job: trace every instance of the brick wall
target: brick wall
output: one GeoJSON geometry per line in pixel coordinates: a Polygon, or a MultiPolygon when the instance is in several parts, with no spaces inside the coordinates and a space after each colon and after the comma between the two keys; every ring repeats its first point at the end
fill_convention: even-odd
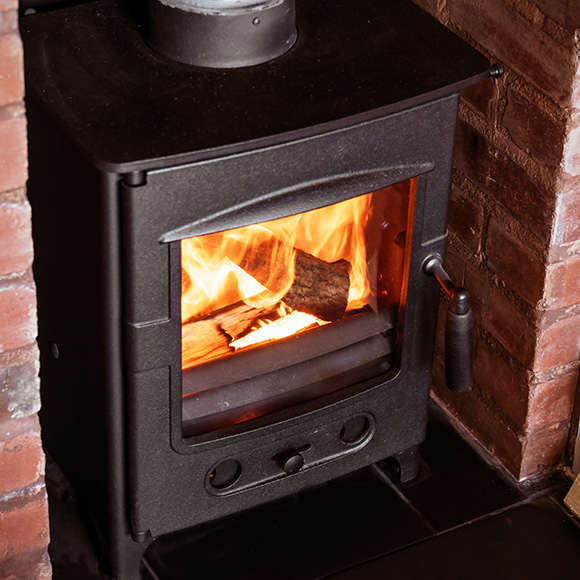
{"type": "Polygon", "coordinates": [[[572,427],[579,422],[573,411],[577,388],[580,345],[580,43],[575,39],[580,27],[580,13],[575,2],[563,0],[415,0],[422,7],[506,69],[503,79],[491,79],[463,93],[458,127],[450,222],[449,270],[471,293],[476,324],[475,384],[472,392],[455,396],[442,387],[442,351],[437,349],[435,381],[437,394],[518,479],[560,466],[565,462],[572,427]]]}
{"type": "Polygon", "coordinates": [[[0,580],[44,580],[52,577],[47,551],[49,538],[46,494],[44,484],[44,458],[37,415],[39,407],[38,353],[35,342],[36,332],[36,294],[31,272],[32,256],[31,215],[24,188],[27,176],[26,121],[23,100],[23,75],[22,48],[17,28],[17,0],[0,0],[0,580]]]}

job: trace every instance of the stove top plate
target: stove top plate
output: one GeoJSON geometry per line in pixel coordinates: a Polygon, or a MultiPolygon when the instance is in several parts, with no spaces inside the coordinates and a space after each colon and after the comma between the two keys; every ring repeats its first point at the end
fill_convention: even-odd
{"type": "Polygon", "coordinates": [[[144,170],[223,156],[308,136],[380,117],[445,96],[488,77],[489,61],[448,29],[407,0],[297,0],[298,42],[287,54],[265,64],[239,69],[203,69],[168,60],[158,55],[143,41],[136,18],[111,0],[105,0],[22,18],[20,27],[25,47],[27,90],[101,170],[120,172],[144,170]]]}

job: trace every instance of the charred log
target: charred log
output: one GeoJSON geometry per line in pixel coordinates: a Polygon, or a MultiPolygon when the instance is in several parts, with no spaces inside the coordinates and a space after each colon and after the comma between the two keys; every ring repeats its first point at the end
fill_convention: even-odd
{"type": "Polygon", "coordinates": [[[347,262],[343,260],[333,263],[329,263],[303,251],[297,250],[295,264],[295,277],[292,286],[284,298],[284,302],[294,309],[312,314],[324,320],[330,321],[337,320],[343,317],[347,306],[350,283],[350,278],[346,266],[347,262]]]}
{"type": "MultiPolygon", "coordinates": [[[[287,304],[293,309],[312,314],[324,320],[331,321],[337,320],[343,317],[347,305],[350,286],[350,280],[349,273],[350,265],[345,259],[330,263],[300,250],[295,250],[295,266],[294,279],[290,288],[282,299],[287,304]]],[[[272,256],[275,243],[265,243],[259,245],[255,250],[245,256],[239,265],[249,274],[272,291],[276,293],[283,284],[282,277],[276,270],[278,266],[272,256]]]]}

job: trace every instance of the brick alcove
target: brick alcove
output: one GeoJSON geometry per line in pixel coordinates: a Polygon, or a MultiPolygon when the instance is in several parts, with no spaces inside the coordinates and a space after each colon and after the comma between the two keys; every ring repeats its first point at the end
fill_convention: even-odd
{"type": "Polygon", "coordinates": [[[51,577],[51,568],[47,552],[49,533],[47,502],[44,480],[44,458],[37,412],[40,406],[38,371],[38,351],[36,345],[36,293],[31,271],[33,257],[30,208],[26,196],[27,159],[26,126],[24,103],[22,48],[17,25],[17,0],[0,0],[0,580],[43,580],[51,577]]]}
{"type": "Polygon", "coordinates": [[[574,407],[577,390],[580,343],[580,99],[579,40],[580,12],[567,0],[416,0],[422,7],[506,69],[503,78],[483,83],[463,93],[457,134],[450,223],[449,269],[471,292],[476,324],[475,386],[471,392],[457,397],[442,387],[442,361],[440,349],[436,358],[435,390],[439,398],[517,478],[524,478],[563,465],[568,459],[578,419],[574,407]]]}
{"type": "MultiPolygon", "coordinates": [[[[442,387],[442,352],[437,348],[434,383],[436,395],[518,479],[560,467],[568,461],[572,436],[578,421],[574,406],[577,390],[580,343],[580,99],[579,41],[580,15],[567,0],[418,0],[418,4],[506,69],[503,79],[489,80],[463,94],[459,126],[450,218],[449,269],[471,292],[476,320],[475,388],[468,394],[453,396],[442,387]]],[[[21,44],[17,32],[17,0],[0,1],[0,580],[16,578],[39,579],[51,577],[46,548],[49,538],[40,431],[36,414],[39,408],[38,357],[35,341],[35,290],[31,272],[32,250],[29,206],[26,199],[26,147],[21,44]]]]}

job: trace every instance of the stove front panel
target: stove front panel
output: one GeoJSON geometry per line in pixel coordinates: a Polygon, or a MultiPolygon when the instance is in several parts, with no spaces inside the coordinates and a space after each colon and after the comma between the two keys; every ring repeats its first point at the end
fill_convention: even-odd
{"type": "Polygon", "coordinates": [[[129,503],[133,533],[157,535],[227,515],[358,469],[419,443],[424,435],[438,297],[436,282],[423,273],[422,264],[430,254],[445,252],[447,195],[451,168],[451,150],[458,99],[455,95],[382,119],[269,148],[195,164],[128,176],[122,185],[125,313],[125,358],[128,383],[129,503]],[[404,279],[393,340],[394,364],[373,378],[363,377],[348,388],[216,431],[183,438],[181,346],[181,240],[263,222],[328,206],[414,178],[417,182],[409,253],[405,260],[404,279]],[[285,469],[286,459],[300,454],[304,463],[297,472],[285,469]],[[343,435],[358,428],[363,437],[343,435]]]}

